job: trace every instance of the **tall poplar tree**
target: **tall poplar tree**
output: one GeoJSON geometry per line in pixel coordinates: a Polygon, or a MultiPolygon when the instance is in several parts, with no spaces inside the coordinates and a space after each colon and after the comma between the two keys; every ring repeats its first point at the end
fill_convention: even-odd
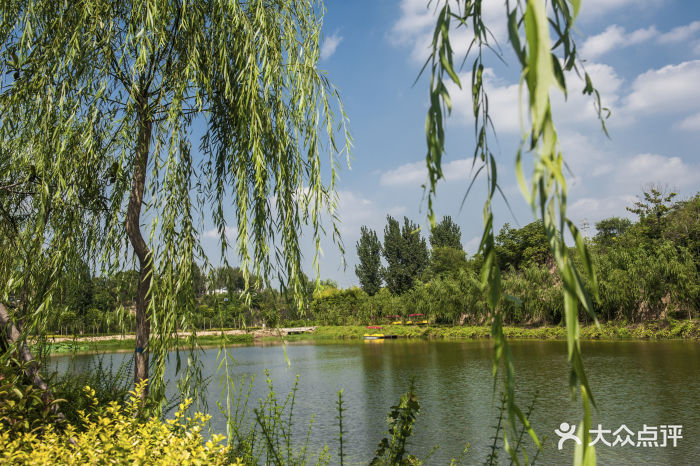
{"type": "Polygon", "coordinates": [[[428,253],[426,241],[421,237],[419,227],[404,216],[404,226],[399,228],[399,222],[391,216],[387,216],[387,225],[384,231],[384,237],[383,254],[387,263],[384,273],[384,279],[389,290],[395,294],[402,294],[411,289],[416,281],[425,270],[428,264],[428,253]]]}
{"type": "MultiPolygon", "coordinates": [[[[199,226],[210,213],[217,230],[223,257],[228,249],[227,224],[237,225],[236,247],[247,282],[250,263],[255,276],[269,277],[277,264],[277,278],[297,295],[301,295],[299,234],[302,223],[311,223],[315,244],[320,244],[320,213],[335,204],[335,157],[350,145],[338,93],[317,67],[323,8],[312,0],[240,1],[188,0],[175,2],[163,0],[57,2],[53,0],[5,0],[0,18],[0,140],[11,171],[25,177],[35,166],[32,187],[41,221],[27,222],[16,237],[37,235],[35,254],[43,253],[43,238],[54,245],[54,262],[70,247],[107,271],[125,268],[136,262],[139,273],[136,304],[135,383],[149,378],[149,354],[156,354],[149,385],[162,396],[166,354],[180,330],[192,328],[194,304],[193,265],[205,259],[199,226]],[[332,174],[325,183],[321,176],[321,158],[328,155],[332,174]],[[54,222],[54,206],[80,214],[54,222]],[[99,199],[100,209],[88,212],[81,208],[99,199]]],[[[10,266],[2,268],[2,292],[12,295],[26,288],[21,272],[10,266]]],[[[50,306],[51,291],[25,290],[36,298],[25,316],[39,316],[50,306]]]]}
{"type": "Polygon", "coordinates": [[[375,231],[365,226],[361,226],[361,238],[356,244],[359,263],[355,268],[355,272],[360,282],[361,287],[368,295],[372,296],[380,290],[382,283],[381,268],[381,244],[375,231]]]}
{"type": "Polygon", "coordinates": [[[443,248],[447,247],[462,251],[461,238],[461,230],[459,226],[452,221],[451,216],[444,216],[441,221],[434,226],[431,230],[429,239],[432,248],[443,248]]]}

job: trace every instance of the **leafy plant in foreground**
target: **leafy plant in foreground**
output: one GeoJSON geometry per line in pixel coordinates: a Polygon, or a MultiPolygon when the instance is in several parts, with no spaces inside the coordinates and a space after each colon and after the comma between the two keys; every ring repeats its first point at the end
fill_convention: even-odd
{"type": "Polygon", "coordinates": [[[338,438],[339,442],[339,455],[340,465],[343,466],[345,457],[343,448],[344,444],[343,439],[344,434],[343,423],[343,412],[347,410],[343,406],[343,400],[342,396],[343,390],[341,389],[338,393],[338,400],[336,404],[338,412],[336,419],[338,420],[339,430],[338,438]]]}
{"type": "Polygon", "coordinates": [[[189,418],[184,414],[192,400],[181,404],[173,419],[162,421],[153,417],[141,422],[134,414],[139,410],[141,396],[139,392],[145,388],[142,382],[129,395],[128,401],[124,405],[114,402],[101,406],[90,387],[84,387],[83,392],[86,404],[93,406],[91,412],[84,411],[80,413],[79,425],[68,424],[62,432],[49,425],[41,436],[31,432],[12,438],[8,430],[0,430],[0,463],[23,465],[66,464],[147,464],[170,465],[174,464],[187,465],[206,464],[210,465],[243,464],[239,459],[229,458],[227,446],[221,444],[223,436],[214,434],[210,440],[205,440],[202,433],[209,416],[198,413],[189,418]]]}
{"type": "Polygon", "coordinates": [[[407,453],[406,449],[409,439],[413,433],[413,428],[418,414],[420,410],[420,405],[417,397],[415,393],[414,381],[412,380],[409,390],[406,394],[402,395],[398,404],[391,407],[387,420],[389,428],[388,437],[384,437],[380,442],[373,458],[370,464],[378,466],[381,465],[403,465],[420,464],[420,461],[413,455],[407,453]]]}
{"type": "Polygon", "coordinates": [[[132,368],[132,358],[125,358],[115,371],[112,361],[108,365],[104,360],[104,355],[99,355],[90,361],[87,367],[80,370],[69,370],[63,375],[53,374],[52,383],[54,395],[66,401],[61,406],[62,412],[65,416],[67,421],[73,425],[79,427],[80,412],[90,413],[93,406],[89,404],[83,390],[85,386],[90,386],[94,394],[94,398],[98,400],[100,405],[107,405],[112,402],[123,403],[127,402],[132,382],[130,375],[132,368]]]}
{"type": "Polygon", "coordinates": [[[45,391],[30,383],[26,379],[23,363],[13,358],[8,358],[0,361],[0,431],[10,439],[14,439],[22,435],[28,434],[39,436],[51,425],[63,420],[52,408],[56,405],[65,401],[59,398],[53,399],[48,399],[45,391]]]}

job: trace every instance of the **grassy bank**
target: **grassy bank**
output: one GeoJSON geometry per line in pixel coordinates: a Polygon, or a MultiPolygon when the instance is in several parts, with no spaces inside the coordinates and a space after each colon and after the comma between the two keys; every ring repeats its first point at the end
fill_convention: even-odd
{"type": "MultiPolygon", "coordinates": [[[[48,344],[48,352],[51,354],[64,354],[89,352],[120,351],[134,351],[134,338],[121,339],[93,341],[86,341],[78,339],[74,340],[48,344]]],[[[201,336],[197,337],[197,341],[200,346],[215,346],[239,344],[254,343],[254,338],[252,334],[245,334],[243,335],[231,335],[201,336]]],[[[180,349],[184,349],[188,346],[183,339],[180,349]]]]}
{"type": "MultiPolygon", "coordinates": [[[[581,331],[581,337],[586,340],[625,339],[655,340],[678,339],[700,340],[700,321],[685,321],[662,321],[639,324],[627,324],[620,322],[601,323],[598,328],[594,325],[582,326],[581,331]]],[[[420,326],[386,325],[380,330],[371,330],[372,333],[377,332],[409,338],[454,339],[477,339],[490,338],[490,326],[420,326]]],[[[366,333],[371,332],[363,326],[319,326],[313,334],[293,335],[285,338],[289,340],[320,339],[344,339],[361,338],[366,333]]],[[[566,328],[561,326],[522,327],[518,326],[506,326],[503,331],[508,338],[551,339],[566,339],[566,328]]]]}
{"type": "MultiPolygon", "coordinates": [[[[700,340],[700,321],[695,320],[665,321],[637,324],[628,324],[621,322],[612,322],[604,323],[597,327],[593,325],[581,326],[581,337],[585,340],[619,340],[623,339],[654,340],[682,339],[691,340],[700,340]]],[[[382,330],[371,330],[375,332],[396,335],[402,338],[451,339],[490,339],[490,326],[431,326],[385,325],[382,330]]],[[[49,345],[49,353],[60,354],[78,352],[134,350],[134,339],[106,340],[90,342],[78,339],[49,345]]],[[[371,332],[364,326],[320,326],[312,333],[285,336],[285,341],[361,339],[365,333],[371,332]]],[[[522,327],[518,326],[505,326],[504,332],[508,338],[551,340],[566,338],[566,328],[561,326],[522,327]]],[[[202,346],[215,346],[252,343],[259,340],[266,341],[279,341],[279,337],[273,336],[254,338],[252,333],[237,335],[210,335],[197,337],[198,344],[202,346]]],[[[180,348],[187,348],[184,340],[180,348]]]]}

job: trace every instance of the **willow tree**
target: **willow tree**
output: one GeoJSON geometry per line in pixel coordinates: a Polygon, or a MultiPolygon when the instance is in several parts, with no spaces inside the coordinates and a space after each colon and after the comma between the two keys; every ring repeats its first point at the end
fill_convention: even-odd
{"type": "MultiPolygon", "coordinates": [[[[194,301],[191,274],[195,262],[207,261],[201,242],[204,219],[211,217],[217,229],[223,258],[231,246],[236,249],[247,284],[250,271],[269,280],[275,269],[278,280],[298,295],[302,294],[299,237],[302,224],[310,224],[317,248],[322,230],[320,213],[336,204],[334,191],[336,158],[350,146],[338,93],[317,66],[323,7],[312,0],[190,1],[157,0],[57,2],[53,0],[4,0],[0,22],[2,87],[0,91],[0,138],[11,150],[6,155],[19,172],[33,164],[41,166],[45,176],[37,180],[36,191],[47,206],[74,197],[78,206],[100,198],[104,207],[68,222],[54,224],[49,235],[59,251],[76,238],[82,240],[82,252],[105,274],[137,262],[139,277],[136,304],[135,383],[149,378],[149,354],[155,354],[150,386],[162,395],[166,353],[179,331],[191,328],[194,301]],[[86,184],[75,177],[85,174],[97,181],[92,192],[80,194],[86,184]],[[97,234],[88,234],[77,223],[88,221],[97,234]],[[329,156],[330,170],[322,175],[323,154],[329,156]],[[226,233],[233,228],[237,235],[232,245],[226,233]],[[59,173],[54,166],[71,168],[59,173]]],[[[33,290],[38,299],[24,315],[39,331],[38,318],[49,309],[51,294],[33,290]]],[[[21,269],[5,270],[2,285],[7,296],[15,293],[21,269]]],[[[29,235],[38,228],[27,224],[29,235]]]]}
{"type": "MultiPolygon", "coordinates": [[[[508,40],[521,71],[520,92],[527,102],[519,110],[522,132],[522,142],[515,156],[515,173],[523,195],[532,208],[534,215],[543,221],[549,245],[562,280],[569,359],[571,366],[569,385],[573,396],[578,388],[582,400],[584,416],[577,433],[581,441],[575,453],[575,463],[595,463],[595,450],[589,443],[591,390],[584,370],[579,338],[578,305],[582,306],[596,322],[591,300],[565,242],[566,231],[572,235],[593,292],[597,295],[597,283],[590,256],[582,235],[567,215],[567,188],[564,157],[559,144],[551,102],[551,91],[568,92],[565,72],[576,72],[583,79],[582,92],[590,96],[605,130],[604,119],[606,111],[601,105],[600,96],[578,57],[572,31],[582,0],[505,0],[502,19],[507,26],[508,40]],[[522,168],[523,155],[531,155],[533,163],[532,179],[527,183],[522,168]]],[[[474,128],[473,166],[476,170],[467,192],[471,190],[475,180],[482,172],[486,177],[486,199],[483,209],[483,232],[478,252],[483,256],[481,279],[490,310],[494,343],[494,376],[502,363],[509,421],[512,431],[516,431],[516,421],[520,420],[539,448],[540,440],[515,402],[514,367],[510,350],[502,329],[503,311],[499,304],[503,298],[518,300],[503,293],[494,232],[493,202],[499,188],[496,159],[490,144],[494,129],[490,115],[488,93],[484,83],[484,71],[490,52],[504,61],[502,50],[496,42],[483,13],[485,0],[443,0],[434,5],[436,16],[431,53],[424,67],[430,74],[429,94],[430,100],[426,123],[428,181],[426,185],[430,220],[435,225],[432,204],[438,182],[443,176],[441,161],[445,148],[444,120],[449,116],[452,104],[448,84],[470,87],[474,128]],[[449,37],[456,27],[467,29],[471,38],[465,57],[457,57],[462,64],[471,59],[469,82],[463,83],[454,64],[455,53],[449,37]]],[[[508,442],[508,431],[504,429],[504,445],[517,463],[516,452],[508,442]]]]}
{"type": "MultiPolygon", "coordinates": [[[[37,327],[47,326],[52,316],[47,310],[53,307],[52,297],[60,295],[64,277],[81,266],[89,244],[98,242],[101,235],[99,223],[92,220],[100,217],[105,208],[104,199],[101,195],[103,182],[93,174],[103,168],[97,160],[83,161],[83,168],[77,168],[77,162],[85,155],[76,149],[79,130],[64,138],[65,151],[63,157],[52,159],[47,148],[32,146],[31,142],[17,138],[7,138],[0,142],[0,358],[11,356],[22,360],[27,377],[43,391],[43,398],[51,397],[48,387],[39,374],[39,367],[28,348],[27,334],[37,327]]],[[[4,121],[11,130],[16,121],[4,121]]],[[[22,114],[20,109],[14,114],[29,118],[30,114],[22,114]]]]}

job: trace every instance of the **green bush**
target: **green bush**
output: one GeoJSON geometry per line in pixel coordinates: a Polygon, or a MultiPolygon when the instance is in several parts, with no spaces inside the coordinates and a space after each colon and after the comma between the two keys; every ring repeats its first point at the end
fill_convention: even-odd
{"type": "Polygon", "coordinates": [[[26,434],[35,434],[44,430],[46,426],[55,422],[59,419],[55,411],[55,405],[62,400],[50,400],[45,396],[45,392],[25,380],[24,365],[11,358],[5,358],[0,369],[0,428],[2,435],[11,438],[26,434]]]}
{"type": "MultiPolygon", "coordinates": [[[[154,418],[141,422],[134,416],[139,400],[139,391],[143,385],[130,393],[129,401],[123,406],[116,402],[100,405],[93,389],[85,387],[83,392],[86,404],[92,406],[91,413],[82,412],[77,425],[69,424],[60,430],[48,423],[41,433],[33,431],[13,435],[5,428],[0,434],[0,462],[7,464],[30,465],[59,464],[178,464],[182,465],[199,464],[221,465],[231,463],[228,453],[228,447],[220,444],[224,437],[220,435],[213,435],[211,440],[205,441],[201,433],[209,417],[200,413],[186,418],[184,414],[190,404],[189,400],[181,405],[174,418],[163,422],[154,418]]],[[[243,464],[234,460],[233,464],[243,464]]]]}
{"type": "Polygon", "coordinates": [[[128,358],[115,370],[111,363],[107,365],[101,355],[90,361],[88,366],[79,372],[69,371],[60,376],[54,374],[51,385],[53,394],[58,399],[64,400],[61,404],[61,412],[70,424],[78,426],[81,412],[91,413],[92,406],[86,399],[83,388],[89,385],[100,405],[106,405],[112,402],[116,402],[122,404],[127,401],[130,389],[133,382],[132,369],[133,359],[128,358]]]}
{"type": "Polygon", "coordinates": [[[362,290],[356,287],[348,289],[340,289],[329,287],[321,290],[314,294],[314,298],[310,306],[311,312],[318,321],[326,325],[345,325],[355,323],[362,323],[369,317],[364,314],[367,308],[360,305],[368,297],[362,290]]]}

